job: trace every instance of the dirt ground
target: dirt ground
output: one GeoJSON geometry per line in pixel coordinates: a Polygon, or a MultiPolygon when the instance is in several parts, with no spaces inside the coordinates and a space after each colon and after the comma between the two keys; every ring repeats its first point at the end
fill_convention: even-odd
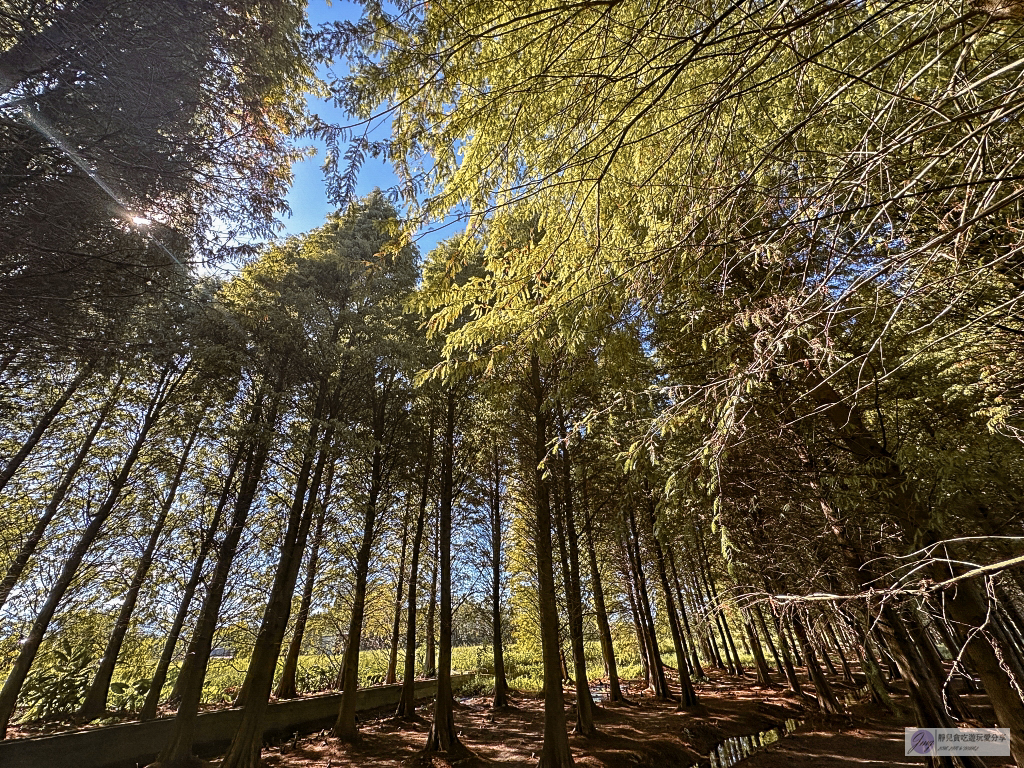
{"type": "MultiPolygon", "coordinates": [[[[633,706],[599,706],[594,720],[600,732],[595,738],[570,737],[575,764],[589,768],[647,768],[709,766],[708,756],[718,743],[732,736],[744,736],[782,726],[787,719],[801,722],[794,732],[742,761],[743,768],[913,767],[926,765],[924,759],[903,757],[903,728],[913,722],[903,722],[869,703],[850,703],[848,717],[821,719],[812,703],[787,692],[780,686],[773,689],[756,688],[750,679],[743,680],[712,671],[710,680],[696,685],[702,703],[700,709],[680,712],[670,703],[657,701],[630,685],[626,690],[633,706]]],[[[511,709],[493,712],[488,699],[478,698],[460,701],[454,714],[461,739],[475,758],[450,762],[440,755],[425,761],[419,754],[426,737],[432,704],[419,708],[425,722],[411,725],[394,722],[386,713],[364,717],[361,744],[345,748],[323,733],[264,750],[264,760],[274,768],[351,768],[361,766],[437,768],[483,766],[509,768],[535,765],[543,734],[543,701],[536,697],[517,694],[511,709]]],[[[967,697],[981,724],[992,725],[992,716],[980,696],[967,697]]],[[[1009,758],[987,758],[991,768],[1013,765],[1009,758]]],[[[567,691],[567,721],[574,721],[573,696],[567,691]]],[[[853,691],[836,684],[839,698],[853,691]]],[[[896,695],[896,700],[906,705],[905,696],[896,695]]]]}

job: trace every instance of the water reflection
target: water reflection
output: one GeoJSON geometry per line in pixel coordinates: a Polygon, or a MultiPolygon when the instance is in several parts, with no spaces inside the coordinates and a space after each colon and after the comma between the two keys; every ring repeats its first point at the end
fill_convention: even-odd
{"type": "MultiPolygon", "coordinates": [[[[795,730],[804,722],[789,718],[782,726],[746,736],[731,737],[718,744],[708,756],[711,768],[729,768],[758,751],[778,741],[784,736],[795,730]]],[[[696,764],[693,768],[699,768],[696,764]]]]}

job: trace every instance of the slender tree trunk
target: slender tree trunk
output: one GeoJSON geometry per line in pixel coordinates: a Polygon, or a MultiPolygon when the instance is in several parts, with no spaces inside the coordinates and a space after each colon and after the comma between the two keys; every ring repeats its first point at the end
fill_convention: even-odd
{"type": "Polygon", "coordinates": [[[594,539],[592,519],[587,491],[586,475],[584,475],[583,486],[583,494],[585,535],[598,630],[606,669],[609,680],[609,702],[624,702],[625,698],[622,693],[620,685],[614,648],[606,605],[603,587],[594,539]]]}
{"type": "Polygon", "coordinates": [[[776,633],[779,639],[780,647],[785,674],[788,685],[792,692],[799,695],[803,693],[801,685],[795,671],[794,663],[791,652],[791,644],[785,635],[783,620],[772,607],[772,616],[776,629],[776,633]]]}
{"type": "Polygon", "coordinates": [[[561,653],[564,680],[572,680],[576,689],[577,697],[575,732],[586,737],[597,733],[593,723],[593,702],[589,689],[583,644],[582,621],[580,621],[577,634],[576,616],[577,610],[573,605],[572,597],[573,593],[568,550],[565,533],[565,521],[566,509],[559,496],[555,500],[554,517],[566,603],[566,613],[568,618],[566,630],[568,634],[569,645],[573,660],[573,673],[570,678],[564,649],[561,653]]]}
{"type": "Polygon", "coordinates": [[[418,588],[420,553],[427,514],[430,485],[433,473],[434,441],[434,423],[431,417],[426,455],[424,462],[422,486],[411,557],[408,596],[408,609],[406,629],[406,652],[404,664],[403,685],[396,716],[407,720],[415,718],[416,699],[415,690],[417,594],[418,588]]]}
{"type": "Polygon", "coordinates": [[[867,632],[863,630],[860,624],[856,624],[852,621],[846,621],[855,639],[854,647],[861,665],[861,669],[865,676],[868,693],[872,701],[885,707],[891,714],[896,715],[900,714],[899,709],[891,698],[880,667],[872,650],[870,638],[867,632]]]}
{"type": "Polygon", "coordinates": [[[743,676],[744,672],[726,617],[710,566],[710,559],[701,540],[698,545],[703,549],[705,568],[701,569],[701,575],[704,580],[708,595],[715,612],[715,616],[728,662],[733,674],[743,676]]]}
{"type": "Polygon", "coordinates": [[[502,472],[501,459],[497,439],[493,439],[491,449],[491,481],[489,504],[491,531],[491,560],[492,634],[494,673],[494,691],[492,707],[498,709],[508,706],[508,687],[505,668],[501,609],[503,520],[501,506],[502,472]]]}
{"type": "Polygon", "coordinates": [[[743,615],[743,623],[752,655],[755,661],[755,666],[758,684],[764,687],[774,687],[763,651],[763,649],[749,614],[743,615]]]}
{"type": "Polygon", "coordinates": [[[238,703],[242,706],[242,716],[220,768],[259,768],[265,718],[280,650],[291,612],[292,598],[311,526],[313,513],[325,462],[322,457],[331,450],[333,431],[330,427],[320,441],[315,475],[311,478],[326,401],[326,382],[321,382],[303,448],[303,459],[299,470],[279,560],[269,598],[255,643],[238,703]],[[307,490],[310,498],[307,504],[307,490]]]}
{"type": "Polygon", "coordinates": [[[4,606],[12,591],[18,582],[72,485],[86,459],[98,433],[117,401],[123,379],[123,374],[116,383],[110,396],[60,481],[45,509],[26,539],[22,544],[8,568],[0,585],[0,609],[4,606]]]}
{"type": "Polygon", "coordinates": [[[838,655],[843,672],[842,674],[844,681],[850,684],[854,684],[854,678],[842,646],[841,640],[836,632],[829,619],[825,617],[823,625],[823,630],[827,638],[836,650],[838,655]]]}
{"type": "Polygon", "coordinates": [[[688,641],[691,663],[691,673],[699,680],[705,679],[705,674],[698,655],[696,642],[689,623],[684,596],[671,547],[668,547],[666,552],[673,583],[678,599],[679,614],[682,618],[685,635],[688,641]]]}
{"type": "Polygon", "coordinates": [[[105,714],[110,685],[118,657],[129,627],[140,592],[150,569],[159,538],[175,499],[187,463],[200,431],[203,413],[184,446],[167,493],[148,541],[120,607],[117,618],[90,688],[77,714],[78,718],[89,721],[105,714]]]}
{"type": "Polygon", "coordinates": [[[637,605],[647,641],[651,667],[651,688],[657,699],[670,700],[671,695],[666,679],[655,627],[653,611],[644,573],[639,542],[639,533],[632,504],[628,505],[628,520],[632,539],[626,543],[630,553],[636,589],[637,605]]]}
{"type": "MultiPolygon", "coordinates": [[[[894,664],[906,681],[917,725],[923,727],[952,728],[956,726],[942,699],[943,671],[930,664],[908,631],[905,621],[898,615],[898,611],[890,605],[885,605],[876,610],[868,609],[891,651],[894,664]]],[[[985,761],[977,757],[961,755],[953,758],[941,757],[935,761],[938,766],[953,766],[965,768],[983,768],[985,761]]],[[[957,703],[954,699],[951,703],[955,709],[957,703]]]]}
{"type": "Polygon", "coordinates": [[[40,440],[58,414],[62,411],[67,403],[92,372],[95,366],[95,361],[89,361],[64,389],[58,398],[42,416],[19,450],[11,458],[0,472],[0,492],[4,489],[19,468],[40,440]]]}
{"type": "Polygon", "coordinates": [[[747,656],[753,656],[753,652],[750,646],[748,635],[746,631],[746,626],[745,619],[741,619],[741,624],[744,628],[744,631],[738,632],[739,636],[740,644],[747,656]]]}
{"type": "Polygon", "coordinates": [[[574,519],[572,468],[564,414],[560,402],[556,406],[556,417],[560,440],[559,450],[562,487],[562,503],[556,513],[556,525],[563,568],[563,577],[568,618],[568,630],[574,665],[574,672],[577,701],[577,715],[574,732],[588,737],[598,733],[593,721],[594,702],[590,691],[584,645],[582,593],[580,577],[578,539],[574,519]]]}
{"type": "Polygon", "coordinates": [[[814,626],[809,624],[809,632],[812,641],[815,645],[816,651],[820,654],[821,658],[829,672],[832,676],[837,677],[838,672],[829,656],[827,644],[824,639],[821,633],[814,631],[814,626]]]}
{"type": "Polygon", "coordinates": [[[962,648],[962,643],[958,642],[954,637],[947,622],[940,618],[932,621],[931,623],[939,637],[946,651],[946,657],[949,659],[956,659],[962,648]]]}
{"type": "Polygon", "coordinates": [[[530,389],[533,396],[534,446],[533,484],[536,518],[536,553],[538,573],[538,599],[544,675],[544,736],[538,767],[543,768],[566,768],[574,764],[569,745],[564,708],[564,699],[561,681],[560,649],[557,606],[553,571],[552,532],[552,518],[550,506],[550,491],[543,467],[547,452],[548,429],[545,391],[541,382],[539,360],[535,353],[531,358],[530,389]]]}
{"type": "Polygon", "coordinates": [[[651,535],[655,556],[656,565],[665,603],[676,656],[677,670],[680,683],[680,694],[679,709],[689,708],[698,705],[699,701],[691,680],[686,653],[685,642],[678,616],[667,572],[664,554],[661,546],[653,532],[653,501],[649,501],[649,510],[652,526],[651,535]]]}
{"type": "Polygon", "coordinates": [[[357,555],[352,609],[347,644],[342,665],[342,698],[338,716],[332,733],[341,741],[347,743],[357,742],[360,737],[356,722],[356,695],[358,684],[359,656],[364,615],[369,566],[375,534],[378,499],[383,479],[383,460],[382,451],[379,441],[373,451],[371,471],[371,488],[364,515],[362,542],[357,555]]]}
{"type": "Polygon", "coordinates": [[[930,668],[935,680],[941,682],[944,701],[946,708],[953,712],[954,716],[961,721],[974,719],[974,715],[970,708],[957,693],[946,685],[947,676],[941,657],[924,624],[919,617],[919,606],[912,603],[899,611],[900,618],[903,624],[910,632],[915,641],[915,650],[930,668]]]}
{"type": "Polygon", "coordinates": [[[179,673],[180,700],[171,737],[159,758],[160,768],[182,768],[195,765],[196,761],[192,754],[196,721],[212,644],[231,566],[269,456],[272,432],[276,423],[281,395],[281,378],[265,418],[263,411],[263,394],[259,396],[253,406],[248,428],[257,432],[246,449],[242,476],[231,520],[217,552],[217,563],[211,578],[199,618],[179,673]]]}
{"type": "Polygon", "coordinates": [[[752,606],[751,611],[757,622],[770,650],[775,662],[776,669],[779,674],[784,674],[783,664],[778,651],[773,641],[764,618],[760,605],[756,604],[752,606]]]}
{"type": "Polygon", "coordinates": [[[434,550],[432,563],[431,586],[426,619],[425,656],[425,674],[427,678],[437,677],[436,649],[435,641],[436,635],[435,623],[436,619],[437,587],[439,552],[439,540],[435,526],[433,541],[434,550]]]}
{"type": "Polygon", "coordinates": [[[21,645],[19,653],[0,693],[0,734],[6,739],[6,731],[15,708],[18,696],[41,644],[46,631],[60,601],[70,586],[88,550],[98,536],[104,524],[116,505],[134,467],[149,434],[175,386],[171,381],[171,369],[165,369],[154,395],[150,400],[139,432],[110,487],[106,499],[94,515],[76,543],[48,595],[27,636],[21,645]]]}
{"type": "Polygon", "coordinates": [[[842,713],[842,709],[839,704],[830,685],[824,676],[817,662],[816,654],[801,620],[794,615],[791,621],[801,643],[807,670],[816,693],[818,703],[822,713],[830,715],[837,715],[842,713]]]}
{"type": "Polygon", "coordinates": [[[196,590],[201,579],[204,565],[228,501],[243,451],[240,447],[234,453],[225,482],[210,524],[202,539],[193,569],[185,586],[182,598],[162,650],[147,696],[140,714],[140,719],[146,721],[156,716],[162,692],[178,640],[196,590]]]}
{"type": "MultiPolygon", "coordinates": [[[[646,633],[640,615],[635,592],[631,565],[627,563],[624,579],[638,646],[640,653],[641,665],[646,687],[653,688],[654,684],[652,672],[653,666],[649,657],[649,645],[646,633]]],[[[620,545],[624,554],[626,545],[620,545]]]]}
{"type": "Polygon", "coordinates": [[[409,533],[410,513],[407,507],[404,517],[401,549],[396,591],[396,597],[389,655],[385,684],[392,685],[397,683],[397,664],[401,617],[404,600],[405,572],[409,533]]]}
{"type": "MultiPolygon", "coordinates": [[[[696,557],[690,552],[691,567],[686,572],[690,579],[690,586],[701,615],[701,638],[705,645],[705,650],[712,665],[721,670],[726,670],[726,666],[723,661],[714,637],[714,619],[712,609],[708,606],[706,595],[702,588],[700,580],[696,573],[699,568],[696,557]]],[[[696,529],[693,534],[696,538],[696,529]]]]}
{"type": "Polygon", "coordinates": [[[789,647],[791,649],[795,663],[799,666],[803,666],[805,663],[801,652],[801,648],[794,637],[791,623],[787,622],[784,619],[782,625],[785,629],[789,647]]]}
{"type": "MultiPolygon", "coordinates": [[[[932,722],[932,727],[953,727],[952,722],[948,715],[942,697],[944,672],[939,654],[928,655],[920,642],[913,640],[906,630],[904,617],[890,603],[878,616],[868,619],[877,626],[893,656],[894,661],[889,670],[896,670],[907,679],[909,696],[920,725],[925,726],[932,722]]],[[[858,545],[847,535],[846,528],[838,513],[822,492],[814,479],[811,486],[819,492],[819,508],[839,544],[850,578],[863,590],[870,589],[873,583],[866,557],[858,545]]],[[[951,709],[962,717],[969,716],[967,708],[954,692],[950,691],[946,693],[951,709]]],[[[879,679],[872,685],[874,697],[890,708],[895,708],[879,679]]],[[[809,469],[813,469],[809,456],[798,441],[801,459],[809,469]]],[[[925,633],[923,628],[915,635],[925,633]]]]}
{"type": "MultiPolygon", "coordinates": [[[[304,633],[308,618],[319,561],[319,553],[327,511],[333,489],[334,471],[334,462],[331,461],[322,501],[320,505],[304,578],[302,593],[291,640],[287,650],[281,676],[275,694],[278,699],[288,699],[297,697],[296,676],[304,633]]],[[[322,450],[318,459],[318,466],[314,474],[315,478],[319,477],[323,470],[321,464],[326,459],[327,453],[322,450]]],[[[308,504],[315,506],[318,492],[317,483],[311,487],[308,504]]]]}
{"type": "Polygon", "coordinates": [[[454,721],[453,698],[451,678],[452,627],[451,549],[454,457],[456,408],[456,392],[449,386],[445,399],[444,441],[442,445],[440,472],[439,522],[440,588],[440,631],[438,675],[433,721],[427,736],[424,752],[428,754],[439,752],[445,753],[449,758],[465,756],[468,752],[458,737],[454,721]]]}

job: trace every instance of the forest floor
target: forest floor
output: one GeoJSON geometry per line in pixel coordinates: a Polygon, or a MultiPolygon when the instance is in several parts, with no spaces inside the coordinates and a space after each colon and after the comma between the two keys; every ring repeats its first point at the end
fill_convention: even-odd
{"type": "MultiPolygon", "coordinates": [[[[925,760],[903,757],[904,727],[914,724],[908,715],[906,723],[873,704],[849,701],[847,717],[823,718],[815,713],[814,704],[781,688],[764,689],[753,686],[752,681],[710,671],[710,680],[696,685],[702,706],[692,711],[677,711],[672,703],[656,701],[633,684],[626,691],[634,706],[600,706],[594,718],[600,734],[592,738],[570,737],[575,764],[589,768],[647,768],[709,766],[708,755],[723,741],[777,728],[784,733],[786,720],[799,722],[795,731],[743,760],[741,768],[921,767],[925,760]]],[[[475,768],[486,765],[504,768],[535,765],[543,736],[543,701],[539,697],[519,694],[510,709],[494,712],[487,697],[460,700],[454,715],[461,740],[476,758],[449,763],[442,755],[427,761],[420,756],[431,715],[431,704],[420,708],[424,723],[403,725],[384,714],[364,716],[361,744],[345,747],[322,734],[263,751],[266,764],[275,768],[353,768],[366,765],[384,768],[475,768]]],[[[992,725],[993,718],[982,695],[965,697],[981,724],[992,725]]],[[[1011,758],[986,758],[990,768],[1012,766],[1011,758]]],[[[566,691],[567,721],[574,723],[574,696],[566,691]]],[[[855,695],[855,689],[833,681],[838,696],[855,695]]],[[[894,700],[907,707],[906,696],[895,694],[894,700]]]]}

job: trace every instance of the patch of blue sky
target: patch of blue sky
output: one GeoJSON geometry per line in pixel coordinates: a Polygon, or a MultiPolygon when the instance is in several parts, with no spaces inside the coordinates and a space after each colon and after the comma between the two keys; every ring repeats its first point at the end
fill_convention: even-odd
{"type": "MultiPolygon", "coordinates": [[[[301,234],[322,225],[328,215],[337,208],[330,198],[323,168],[327,155],[327,147],[324,141],[312,140],[308,143],[316,149],[315,155],[292,164],[293,184],[286,198],[292,213],[283,216],[283,236],[301,234]]],[[[380,118],[365,126],[359,125],[360,121],[335,104],[332,99],[325,100],[310,96],[308,108],[327,124],[349,127],[355,136],[364,136],[370,142],[386,140],[390,134],[390,119],[380,118]]],[[[378,188],[386,192],[398,188],[400,181],[386,159],[367,155],[360,168],[353,193],[356,198],[365,196],[378,188]]],[[[308,18],[313,27],[337,21],[358,21],[361,7],[358,3],[322,0],[309,0],[308,18]]],[[[420,252],[425,254],[434,248],[439,241],[457,234],[465,225],[464,217],[456,213],[442,221],[424,226],[416,237],[420,252]]],[[[330,68],[322,67],[318,73],[326,82],[337,81],[349,73],[347,63],[340,58],[330,68]]],[[[339,171],[345,173],[341,159],[339,171]]],[[[339,148],[344,154],[346,146],[339,148]]]]}

